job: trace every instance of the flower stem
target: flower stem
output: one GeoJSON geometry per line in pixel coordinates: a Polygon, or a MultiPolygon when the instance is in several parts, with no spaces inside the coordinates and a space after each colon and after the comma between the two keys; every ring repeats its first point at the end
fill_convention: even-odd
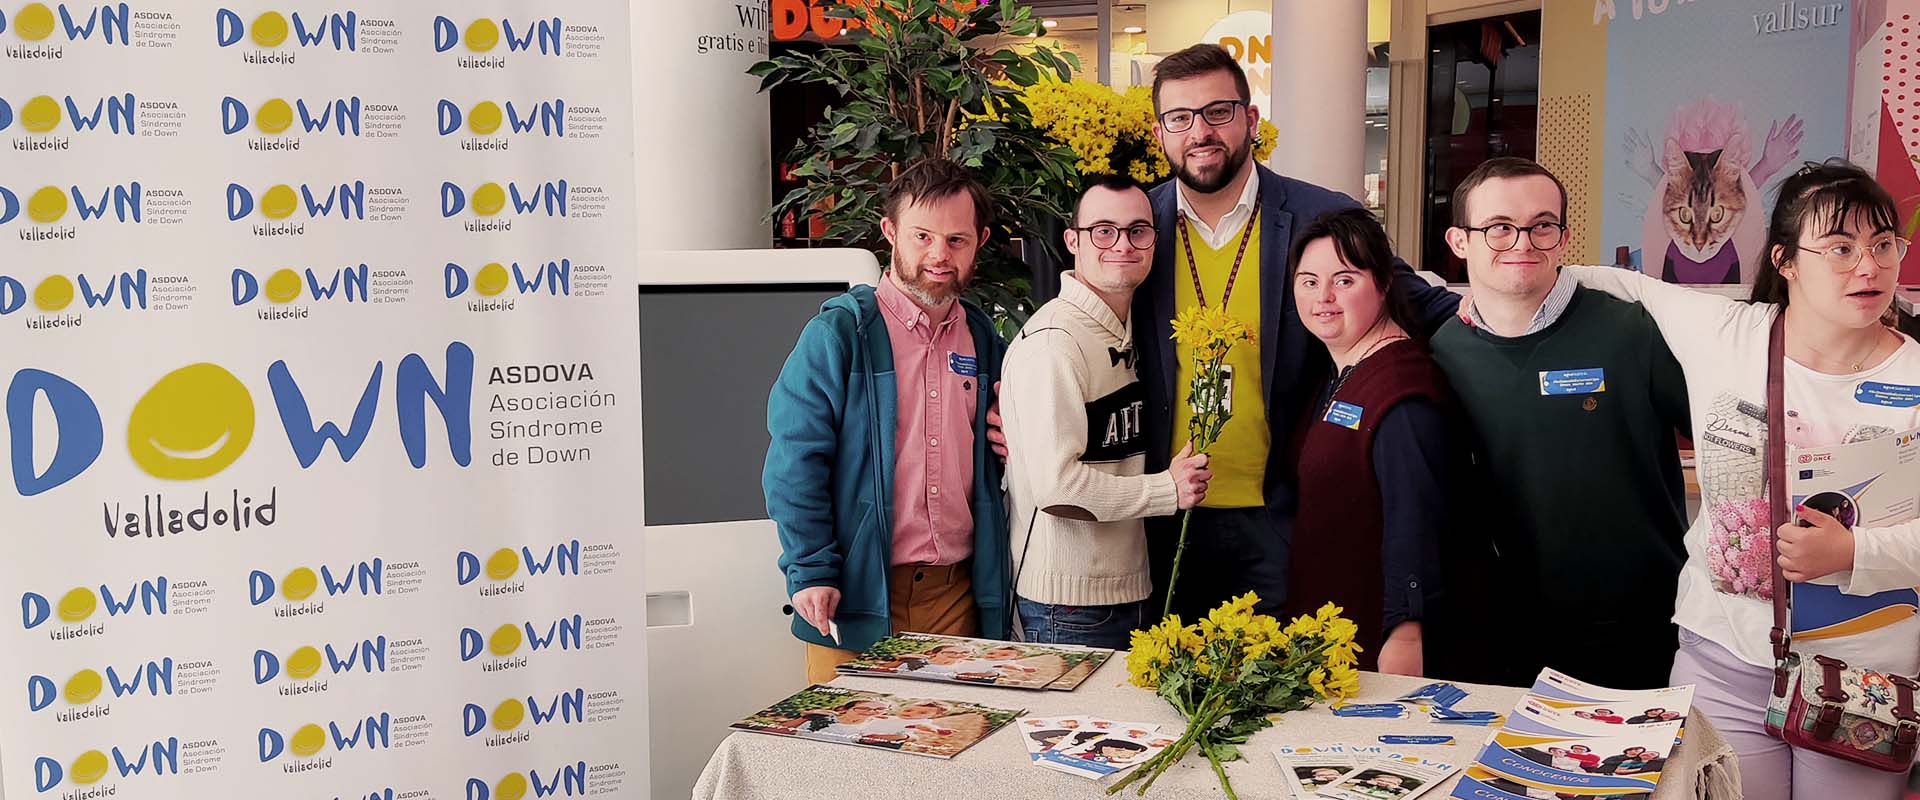
{"type": "Polygon", "coordinates": [[[1171,615],[1171,606],[1179,575],[1181,562],[1187,542],[1188,529],[1193,511],[1190,507],[1183,513],[1180,533],[1177,541],[1176,554],[1172,568],[1163,609],[1163,620],[1171,615]]]}
{"type": "Polygon", "coordinates": [[[1237,795],[1232,788],[1222,764],[1211,749],[1202,747],[1229,800],[1238,800],[1237,795]]]}

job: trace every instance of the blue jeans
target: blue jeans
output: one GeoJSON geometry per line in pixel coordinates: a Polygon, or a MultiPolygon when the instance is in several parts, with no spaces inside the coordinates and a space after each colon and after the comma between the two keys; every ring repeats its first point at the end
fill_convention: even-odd
{"type": "Polygon", "coordinates": [[[1037,644],[1067,644],[1116,649],[1129,649],[1131,631],[1146,628],[1146,605],[1145,601],[1103,606],[1072,606],[1037,603],[1023,598],[1017,598],[1017,608],[1025,641],[1037,644]]]}

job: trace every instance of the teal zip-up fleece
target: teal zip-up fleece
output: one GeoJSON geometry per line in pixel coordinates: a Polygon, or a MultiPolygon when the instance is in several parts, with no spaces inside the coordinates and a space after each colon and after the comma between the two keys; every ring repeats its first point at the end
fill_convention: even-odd
{"type": "MultiPolygon", "coordinates": [[[[770,394],[767,408],[770,443],[762,476],[767,509],[778,530],[788,595],[815,586],[834,586],[842,592],[835,616],[842,639],[837,645],[795,613],[791,624],[794,636],[809,643],[862,651],[891,632],[888,577],[891,557],[897,392],[889,334],[880,316],[873,286],[859,286],[826,302],[802,332],[770,394]]],[[[988,447],[984,410],[974,421],[974,467],[973,488],[974,550],[970,570],[982,637],[1004,639],[1010,634],[1010,557],[1001,463],[988,447]]],[[[963,299],[962,304],[979,362],[979,410],[992,407],[1005,349],[986,313],[963,299]]]]}

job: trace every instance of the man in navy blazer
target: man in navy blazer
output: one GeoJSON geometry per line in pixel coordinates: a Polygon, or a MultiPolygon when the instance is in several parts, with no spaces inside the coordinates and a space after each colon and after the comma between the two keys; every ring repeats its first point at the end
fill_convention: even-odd
{"type": "MultiPolygon", "coordinates": [[[[1185,443],[1188,411],[1174,407],[1187,396],[1192,357],[1171,341],[1171,320],[1191,304],[1219,305],[1257,330],[1257,347],[1237,346],[1227,361],[1233,369],[1234,415],[1212,449],[1213,476],[1207,502],[1195,509],[1172,610],[1191,622],[1226,599],[1252,590],[1259,594],[1258,612],[1274,613],[1286,598],[1289,544],[1297,502],[1286,454],[1313,385],[1329,368],[1328,355],[1297,318],[1286,260],[1296,234],[1324,213],[1359,206],[1350,196],[1276,174],[1250,158],[1259,119],[1241,66],[1218,45],[1200,44],[1170,56],[1157,65],[1153,91],[1157,119],[1154,131],[1177,177],[1150,192],[1161,243],[1147,281],[1134,296],[1139,377],[1148,392],[1144,416],[1149,471],[1166,470],[1169,457],[1185,443]]],[[[1397,276],[1433,328],[1455,313],[1460,299],[1443,287],[1431,287],[1397,259],[1397,276]]],[[[1157,607],[1167,587],[1180,525],[1178,516],[1148,520],[1157,607]]]]}

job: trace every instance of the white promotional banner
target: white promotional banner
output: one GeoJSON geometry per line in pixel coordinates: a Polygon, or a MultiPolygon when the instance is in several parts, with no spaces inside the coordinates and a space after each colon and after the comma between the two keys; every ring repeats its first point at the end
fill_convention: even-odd
{"type": "Polygon", "coordinates": [[[0,7],[0,482],[0,795],[9,800],[192,798],[380,798],[384,800],[518,800],[523,797],[645,797],[647,741],[639,464],[628,5],[624,0],[423,0],[285,5],[248,2],[15,3],[0,7]]]}

